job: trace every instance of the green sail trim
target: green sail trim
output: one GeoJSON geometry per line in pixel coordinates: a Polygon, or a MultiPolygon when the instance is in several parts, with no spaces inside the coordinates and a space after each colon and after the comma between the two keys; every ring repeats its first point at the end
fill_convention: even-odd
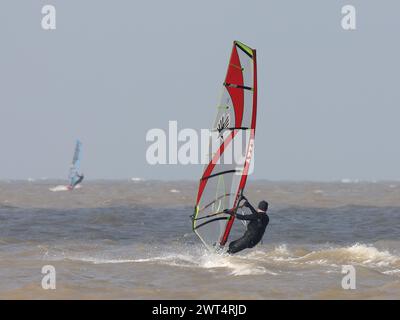
{"type": "Polygon", "coordinates": [[[244,44],[238,41],[235,41],[235,44],[240,47],[243,51],[247,52],[252,58],[253,55],[253,49],[252,49],[244,44]]]}

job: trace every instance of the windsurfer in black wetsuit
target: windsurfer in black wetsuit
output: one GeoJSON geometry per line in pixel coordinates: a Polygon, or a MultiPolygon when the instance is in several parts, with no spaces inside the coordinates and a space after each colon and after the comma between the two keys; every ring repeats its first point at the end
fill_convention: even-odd
{"type": "Polygon", "coordinates": [[[252,214],[247,215],[237,214],[230,211],[226,212],[234,216],[240,220],[245,220],[249,221],[245,234],[240,238],[234,241],[230,242],[229,247],[227,253],[233,254],[247,248],[252,248],[260,242],[264,234],[266,228],[269,222],[269,218],[266,213],[268,209],[268,203],[265,201],[261,201],[258,206],[258,211],[253,207],[243,195],[242,197],[245,201],[243,205],[251,210],[252,214]]]}
{"type": "Polygon", "coordinates": [[[78,180],[70,187],[74,188],[83,181],[84,177],[84,176],[83,172],[81,175],[77,174],[78,180]]]}

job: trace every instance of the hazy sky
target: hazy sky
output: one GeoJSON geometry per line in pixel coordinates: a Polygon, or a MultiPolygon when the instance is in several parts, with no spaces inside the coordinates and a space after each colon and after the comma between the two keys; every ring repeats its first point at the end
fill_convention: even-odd
{"type": "Polygon", "coordinates": [[[364,0],[332,1],[309,0],[277,1],[148,1],[50,0],[42,1],[2,0],[0,4],[0,179],[19,179],[47,177],[66,178],[76,137],[83,141],[82,170],[88,178],[124,178],[199,179],[202,165],[177,166],[173,165],[149,166],[146,161],[145,153],[149,143],[145,141],[146,132],[152,128],[168,128],[168,120],[177,120],[179,128],[209,128],[212,123],[233,40],[239,40],[257,49],[259,89],[254,178],[307,180],[358,179],[400,179],[400,102],[400,43],[400,2],[364,0]],[[357,12],[357,31],[344,31],[341,26],[341,7],[347,4],[355,5],[357,12]],[[57,9],[57,30],[46,31],[41,28],[41,8],[48,3],[57,9]]]}

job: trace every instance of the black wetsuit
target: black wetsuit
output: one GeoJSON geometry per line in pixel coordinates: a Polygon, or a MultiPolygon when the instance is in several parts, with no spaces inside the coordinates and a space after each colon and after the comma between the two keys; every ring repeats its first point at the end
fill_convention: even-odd
{"type": "Polygon", "coordinates": [[[264,234],[266,228],[269,222],[269,218],[267,214],[263,212],[259,212],[254,209],[249,203],[248,206],[253,214],[245,215],[235,214],[236,218],[240,220],[249,220],[245,234],[240,238],[236,240],[231,242],[229,245],[228,253],[233,254],[247,248],[252,248],[260,242],[264,234]]]}
{"type": "Polygon", "coordinates": [[[76,186],[83,181],[84,177],[84,175],[78,175],[79,178],[73,185],[74,188],[76,186]]]}

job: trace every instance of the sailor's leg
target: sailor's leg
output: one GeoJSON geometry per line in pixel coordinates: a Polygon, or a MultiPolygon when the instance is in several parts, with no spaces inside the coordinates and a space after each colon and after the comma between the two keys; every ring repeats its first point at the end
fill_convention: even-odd
{"type": "Polygon", "coordinates": [[[249,247],[249,239],[245,236],[233,241],[229,244],[229,248],[227,252],[228,253],[233,254],[238,252],[249,247]]]}

